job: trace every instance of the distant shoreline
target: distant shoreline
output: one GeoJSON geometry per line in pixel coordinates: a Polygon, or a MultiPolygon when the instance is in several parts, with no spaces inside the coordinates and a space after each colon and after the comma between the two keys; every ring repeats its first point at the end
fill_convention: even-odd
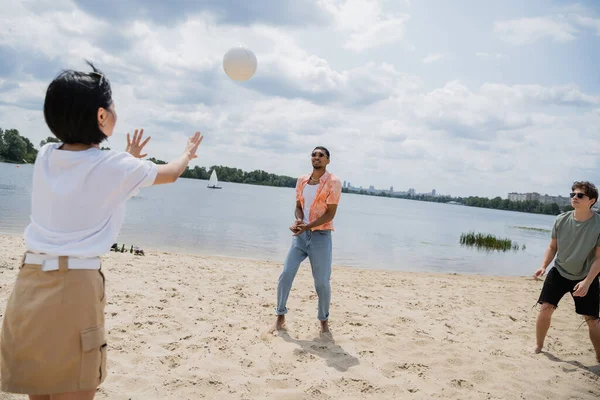
{"type": "MultiPolygon", "coordinates": [[[[503,199],[498,196],[492,199],[476,196],[463,197],[416,195],[395,195],[386,191],[370,192],[363,189],[358,191],[343,188],[342,193],[349,194],[421,201],[480,208],[493,209],[544,215],[558,215],[563,212],[570,210],[570,206],[559,207],[556,203],[542,204],[537,201],[519,202],[503,199]],[[496,206],[485,206],[490,203],[496,206]]],[[[219,176],[219,183],[229,183],[246,184],[256,186],[261,186],[294,188],[296,179],[291,177],[273,174],[260,170],[246,172],[236,168],[220,166],[202,167],[196,166],[192,168],[187,167],[180,179],[209,180],[209,171],[216,169],[219,176]],[[230,176],[245,180],[249,177],[255,181],[239,181],[231,180],[230,176]],[[271,184],[275,181],[279,184],[271,184]]],[[[0,161],[12,165],[26,165],[30,163],[24,163],[0,161]]],[[[166,162],[151,158],[148,160],[160,165],[166,162]]]]}
{"type": "Polygon", "coordinates": [[[0,163],[2,163],[14,165],[33,165],[33,163],[24,162],[20,162],[8,160],[0,160],[0,163]]]}

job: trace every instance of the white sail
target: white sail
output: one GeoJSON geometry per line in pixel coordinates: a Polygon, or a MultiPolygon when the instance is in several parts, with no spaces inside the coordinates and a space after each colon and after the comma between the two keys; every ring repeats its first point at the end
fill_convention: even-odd
{"type": "Polygon", "coordinates": [[[211,187],[216,187],[218,183],[218,181],[216,171],[214,168],[213,170],[210,177],[208,186],[211,187]]]}

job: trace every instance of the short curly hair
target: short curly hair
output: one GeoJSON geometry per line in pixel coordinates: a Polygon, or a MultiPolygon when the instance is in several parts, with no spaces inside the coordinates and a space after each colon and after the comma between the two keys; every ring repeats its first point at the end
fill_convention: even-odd
{"type": "Polygon", "coordinates": [[[598,190],[594,184],[588,181],[575,181],[572,186],[571,190],[574,191],[575,189],[579,189],[583,191],[589,198],[595,200],[591,207],[597,202],[598,198],[598,190]]]}

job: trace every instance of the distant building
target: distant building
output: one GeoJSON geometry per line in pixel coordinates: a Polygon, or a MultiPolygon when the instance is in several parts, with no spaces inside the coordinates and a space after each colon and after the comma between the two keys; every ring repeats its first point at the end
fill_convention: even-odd
{"type": "Polygon", "coordinates": [[[554,196],[543,194],[545,195],[539,197],[539,201],[544,204],[550,204],[555,203],[560,206],[570,205],[570,198],[561,196],[562,195],[554,196]]]}
{"type": "Polygon", "coordinates": [[[393,193],[394,192],[393,187],[392,185],[389,190],[390,193],[393,193]]]}
{"type": "Polygon", "coordinates": [[[343,181],[343,188],[346,188],[347,186],[347,182],[345,181],[343,181]]]}
{"type": "Polygon", "coordinates": [[[541,195],[537,192],[523,193],[510,192],[512,193],[508,193],[508,200],[517,202],[530,201],[538,201],[543,204],[550,204],[555,203],[560,206],[570,205],[570,199],[559,195],[557,196],[552,196],[547,194],[541,195]]]}
{"type": "Polygon", "coordinates": [[[514,192],[510,192],[509,194],[508,192],[508,200],[516,202],[519,201],[524,201],[524,194],[522,194],[514,192]]]}
{"type": "Polygon", "coordinates": [[[434,188],[431,193],[431,196],[434,197],[436,196],[436,191],[434,188]]]}
{"type": "Polygon", "coordinates": [[[529,201],[539,201],[540,199],[540,194],[536,192],[532,192],[534,193],[526,193],[526,200],[529,201]]]}
{"type": "Polygon", "coordinates": [[[408,195],[413,196],[417,195],[416,194],[416,192],[414,188],[410,188],[408,191],[408,195]]]}
{"type": "Polygon", "coordinates": [[[508,194],[508,199],[512,201],[520,202],[527,201],[539,201],[540,197],[540,194],[535,192],[531,193],[520,193],[512,192],[508,194]]]}

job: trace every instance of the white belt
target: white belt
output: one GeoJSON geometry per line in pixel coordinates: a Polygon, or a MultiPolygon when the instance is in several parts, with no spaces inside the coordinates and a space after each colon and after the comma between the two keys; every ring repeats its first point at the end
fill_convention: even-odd
{"type": "MultiPolygon", "coordinates": [[[[54,271],[59,270],[59,257],[41,254],[31,253],[26,253],[24,260],[24,264],[41,265],[43,271],[54,271]]],[[[67,261],[68,269],[91,270],[100,270],[101,265],[101,261],[99,257],[91,258],[81,258],[67,257],[67,261]]]]}

